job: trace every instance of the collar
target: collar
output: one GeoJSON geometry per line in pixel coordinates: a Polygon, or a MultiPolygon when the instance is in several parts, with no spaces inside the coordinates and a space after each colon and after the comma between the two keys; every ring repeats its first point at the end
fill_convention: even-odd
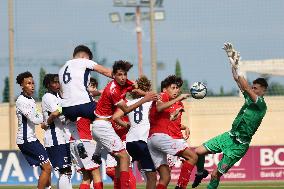
{"type": "Polygon", "coordinates": [[[32,99],[32,97],[25,95],[23,92],[20,94],[29,99],[32,99]]]}

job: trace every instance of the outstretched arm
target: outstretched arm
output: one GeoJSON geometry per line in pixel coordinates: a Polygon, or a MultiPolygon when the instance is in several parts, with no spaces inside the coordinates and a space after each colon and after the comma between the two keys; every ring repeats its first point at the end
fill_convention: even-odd
{"type": "Polygon", "coordinates": [[[157,101],[157,111],[160,112],[167,108],[168,108],[175,103],[179,101],[181,101],[189,97],[189,94],[182,94],[180,95],[176,98],[172,100],[167,102],[157,101]]]}
{"type": "Polygon", "coordinates": [[[228,43],[225,43],[223,48],[226,52],[228,56],[229,61],[231,65],[232,73],[234,79],[242,92],[246,92],[255,103],[256,101],[258,96],[255,93],[251,88],[247,81],[244,77],[243,74],[240,73],[239,68],[240,53],[233,49],[233,48],[232,44],[228,43]]]}
{"type": "Polygon", "coordinates": [[[98,64],[94,66],[94,70],[99,73],[108,77],[110,78],[114,77],[112,75],[112,70],[101,65],[98,64]]]}
{"type": "Polygon", "coordinates": [[[132,111],[143,104],[143,103],[151,101],[156,101],[158,98],[157,94],[153,92],[148,92],[144,97],[135,103],[129,106],[128,107],[124,100],[120,100],[122,101],[118,102],[117,107],[119,108],[126,114],[132,111]]]}

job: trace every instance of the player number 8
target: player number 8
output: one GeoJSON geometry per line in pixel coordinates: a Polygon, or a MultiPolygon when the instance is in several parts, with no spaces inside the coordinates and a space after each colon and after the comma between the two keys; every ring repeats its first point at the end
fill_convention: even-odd
{"type": "Polygon", "coordinates": [[[141,106],[140,106],[134,110],[134,122],[137,124],[139,124],[141,121],[143,117],[143,112],[142,114],[143,108],[142,104],[141,106]]]}

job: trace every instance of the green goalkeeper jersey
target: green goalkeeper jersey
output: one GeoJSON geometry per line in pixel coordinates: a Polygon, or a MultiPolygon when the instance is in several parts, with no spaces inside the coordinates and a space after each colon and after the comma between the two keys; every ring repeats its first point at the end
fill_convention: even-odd
{"type": "Polygon", "coordinates": [[[265,116],[267,108],[266,104],[263,97],[259,95],[255,103],[252,100],[246,92],[244,92],[243,95],[245,99],[245,103],[244,104],[240,110],[232,125],[232,128],[230,132],[231,135],[236,136],[237,140],[238,140],[243,143],[250,143],[252,137],[255,133],[260,125],[264,116],[265,116]]]}

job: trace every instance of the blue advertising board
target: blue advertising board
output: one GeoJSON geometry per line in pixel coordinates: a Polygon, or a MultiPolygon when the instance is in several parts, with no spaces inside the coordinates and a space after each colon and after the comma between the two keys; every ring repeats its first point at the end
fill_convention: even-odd
{"type": "MultiPolygon", "coordinates": [[[[15,151],[0,151],[0,185],[36,185],[41,171],[39,167],[31,167],[25,159],[21,152],[19,151],[13,150],[15,151]]],[[[72,166],[72,184],[76,185],[80,183],[82,178],[80,173],[76,172],[75,167],[76,166],[72,166]]],[[[101,173],[102,177],[104,183],[110,183],[112,182],[110,178],[106,175],[105,164],[105,159],[102,159],[101,173]]],[[[57,181],[59,175],[57,171],[52,171],[52,182],[54,185],[57,181]]]]}

